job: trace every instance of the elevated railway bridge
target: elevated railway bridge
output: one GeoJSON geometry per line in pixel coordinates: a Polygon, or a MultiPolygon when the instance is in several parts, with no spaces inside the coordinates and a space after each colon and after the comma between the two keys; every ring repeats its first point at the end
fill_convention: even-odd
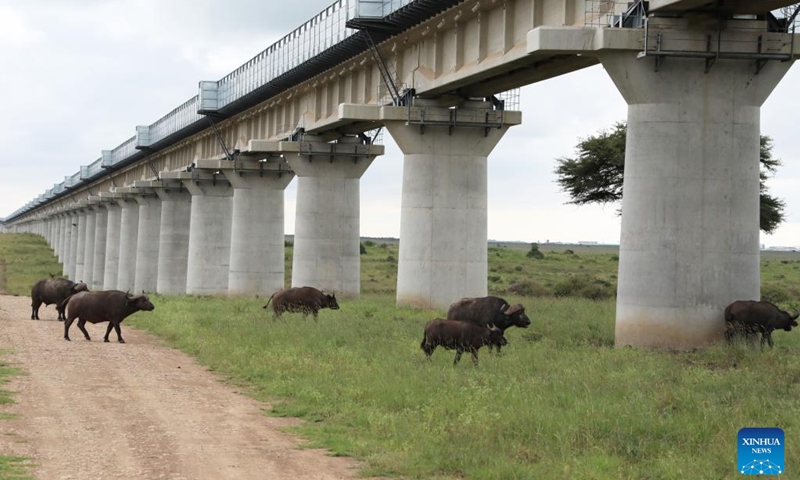
{"type": "Polygon", "coordinates": [[[359,178],[383,150],[379,132],[388,131],[404,154],[397,303],[444,309],[457,298],[487,294],[487,157],[509,128],[523,121],[515,100],[519,87],[601,63],[629,105],[616,328],[617,345],[690,348],[722,338],[722,309],[734,299],[759,299],[759,109],[800,52],[794,29],[796,10],[786,0],[659,0],[623,2],[608,0],[339,0],[220,80],[199,82],[198,93],[152,124],[136,126],[134,135],[29,202],[3,221],[2,229],[43,234],[64,265],[64,273],[97,289],[146,290],[169,294],[266,294],[283,287],[284,188],[297,176],[297,204],[292,286],[313,285],[350,297],[359,295],[359,178]]]}

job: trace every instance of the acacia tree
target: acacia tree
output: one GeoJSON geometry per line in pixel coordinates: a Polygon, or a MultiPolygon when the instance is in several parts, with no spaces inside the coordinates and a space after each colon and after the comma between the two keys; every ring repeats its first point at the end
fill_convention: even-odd
{"type": "MultiPolygon", "coordinates": [[[[578,156],[574,158],[563,157],[558,159],[556,168],[557,182],[564,191],[568,193],[571,199],[568,203],[579,205],[595,203],[603,204],[619,202],[622,198],[622,193],[627,125],[623,122],[618,122],[610,129],[601,131],[596,135],[581,140],[576,147],[578,156]]],[[[782,162],[772,156],[773,143],[770,137],[762,135],[760,139],[760,230],[771,234],[784,220],[785,202],[769,194],[765,181],[775,174],[782,162]]]]}

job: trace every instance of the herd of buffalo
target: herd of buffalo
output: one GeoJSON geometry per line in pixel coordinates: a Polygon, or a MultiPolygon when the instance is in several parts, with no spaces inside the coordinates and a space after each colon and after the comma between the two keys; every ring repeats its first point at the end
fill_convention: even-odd
{"type": "MultiPolygon", "coordinates": [[[[498,352],[508,343],[503,333],[511,326],[527,328],[531,323],[522,304],[510,304],[501,298],[489,296],[477,298],[464,298],[455,302],[449,307],[446,319],[435,319],[425,325],[421,348],[429,360],[437,346],[456,351],[454,363],[458,363],[464,351],[471,353],[473,362],[477,364],[477,351],[483,346],[496,347],[498,352]]],[[[112,328],[116,331],[118,342],[124,343],[119,324],[126,318],[139,310],[152,311],[155,307],[144,293],[136,295],[116,290],[90,292],[86,283],[51,277],[37,282],[31,289],[32,310],[31,319],[39,320],[39,306],[55,304],[59,321],[65,321],[64,339],[69,340],[69,329],[75,319],[86,340],[91,340],[84,323],[109,323],[104,339],[107,343],[112,328]]],[[[773,348],[772,331],[780,329],[787,331],[798,326],[797,321],[800,311],[789,313],[766,301],[735,301],[724,310],[726,326],[725,337],[729,343],[740,337],[752,341],[760,336],[762,349],[766,341],[773,348]]],[[[301,287],[278,290],[262,308],[267,309],[271,303],[275,319],[285,312],[312,314],[316,320],[320,308],[340,309],[334,294],[326,294],[313,287],[301,287]]]]}

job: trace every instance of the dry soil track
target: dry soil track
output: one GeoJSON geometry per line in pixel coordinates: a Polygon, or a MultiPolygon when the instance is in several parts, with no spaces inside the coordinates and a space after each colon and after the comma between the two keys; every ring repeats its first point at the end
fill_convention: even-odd
{"type": "Polygon", "coordinates": [[[57,322],[54,307],[42,308],[40,321],[30,321],[30,298],[0,295],[0,349],[13,351],[1,357],[22,369],[26,374],[14,378],[8,388],[16,392],[16,404],[1,409],[18,415],[16,420],[0,420],[0,454],[25,456],[34,459],[34,476],[40,480],[63,479],[214,479],[339,479],[356,477],[355,464],[351,459],[326,456],[324,451],[298,448],[301,442],[280,430],[296,421],[269,417],[262,412],[266,405],[239,394],[183,353],[162,346],[156,338],[122,325],[127,344],[103,343],[106,324],[87,325],[92,341],[86,342],[73,324],[72,342],[63,341],[63,323],[57,322]]]}

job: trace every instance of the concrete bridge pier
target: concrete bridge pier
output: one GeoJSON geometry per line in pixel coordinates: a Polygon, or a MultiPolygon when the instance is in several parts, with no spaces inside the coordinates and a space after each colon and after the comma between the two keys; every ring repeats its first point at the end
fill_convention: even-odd
{"type": "Polygon", "coordinates": [[[60,257],[61,231],[61,216],[58,212],[53,215],[52,219],[53,227],[53,241],[52,246],[55,257],[60,257]]]}
{"type": "Polygon", "coordinates": [[[134,197],[139,206],[137,246],[135,268],[135,276],[133,292],[139,295],[142,291],[155,292],[157,288],[158,264],[160,240],[161,214],[161,201],[152,188],[144,188],[150,181],[138,181],[133,184],[139,193],[134,197]]]}
{"type": "MultiPolygon", "coordinates": [[[[722,340],[724,328],[723,311],[734,300],[758,300],[760,296],[759,257],[759,165],[760,107],[792,64],[770,61],[756,74],[756,60],[718,60],[707,70],[703,60],[684,58],[666,58],[656,72],[653,59],[636,59],[636,52],[602,52],[601,62],[629,105],[616,319],[616,346],[691,348],[722,340]]],[[[725,32],[725,40],[740,49],[756,45],[754,34],[737,40],[735,32],[725,32]]],[[[665,44],[677,45],[665,31],[665,44]]],[[[686,31],[674,33],[686,37],[686,31]]]]}
{"type": "Polygon", "coordinates": [[[459,106],[456,118],[461,117],[462,125],[451,128],[446,124],[454,111],[427,105],[417,99],[412,110],[412,122],[402,121],[386,122],[387,129],[404,154],[404,160],[397,290],[397,304],[426,308],[446,308],[454,301],[463,297],[485,296],[487,292],[487,244],[488,238],[487,215],[487,158],[508,129],[521,122],[520,112],[498,112],[491,109],[491,104],[483,102],[466,102],[459,106]],[[495,126],[488,128],[474,126],[486,121],[486,114],[492,114],[495,126]],[[443,118],[444,124],[431,120],[443,118]]]}
{"type": "Polygon", "coordinates": [[[84,210],[85,215],[84,219],[85,225],[83,256],[83,266],[80,280],[84,282],[91,288],[93,280],[93,272],[95,243],[96,227],[96,213],[94,209],[92,200],[88,199],[86,201],[87,206],[84,210]]]}
{"type": "Polygon", "coordinates": [[[92,290],[103,290],[105,266],[106,241],[108,225],[108,214],[107,203],[101,200],[100,197],[90,197],[90,202],[95,213],[95,221],[94,246],[92,266],[92,274],[91,283],[88,287],[92,290]]]}
{"type": "Polygon", "coordinates": [[[116,289],[124,292],[134,290],[138,238],[139,216],[139,206],[135,198],[137,190],[131,187],[117,187],[113,190],[122,197],[116,200],[121,209],[119,243],[119,263],[116,289]]]}
{"type": "Polygon", "coordinates": [[[343,297],[358,298],[360,291],[360,178],[377,155],[383,154],[384,146],[361,144],[359,137],[343,137],[335,144],[311,140],[313,136],[307,135],[302,142],[280,142],[282,152],[298,178],[292,276],[292,287],[311,286],[343,297]]]}
{"type": "Polygon", "coordinates": [[[77,243],[75,249],[75,266],[74,277],[71,277],[75,282],[84,281],[84,271],[85,253],[87,226],[87,210],[88,204],[84,201],[80,201],[80,208],[76,211],[77,215],[77,243]]]}
{"type": "Polygon", "coordinates": [[[162,179],[180,179],[192,196],[191,203],[187,265],[186,294],[195,295],[227,295],[230,257],[231,221],[233,188],[223,175],[214,171],[208,172],[196,168],[193,172],[163,172],[162,179]]]}
{"type": "Polygon", "coordinates": [[[180,181],[168,181],[163,179],[161,181],[151,182],[150,186],[156,193],[161,201],[161,217],[157,266],[157,276],[156,291],[161,294],[172,295],[185,295],[187,290],[187,276],[189,237],[191,213],[191,195],[180,181]]]}
{"type": "Polygon", "coordinates": [[[64,274],[71,280],[76,281],[75,277],[76,271],[77,244],[78,240],[78,214],[73,205],[68,213],[67,222],[68,233],[67,231],[67,257],[64,266],[64,274]]]}
{"type": "Polygon", "coordinates": [[[117,283],[119,275],[120,240],[121,208],[117,202],[121,196],[111,192],[104,192],[100,193],[100,199],[106,202],[107,216],[107,226],[105,256],[105,262],[103,278],[103,290],[113,290],[117,289],[117,283]]]}
{"type": "Polygon", "coordinates": [[[285,232],[284,227],[284,191],[294,176],[283,158],[278,155],[261,154],[264,159],[240,158],[233,162],[225,160],[209,160],[197,162],[198,167],[222,172],[233,188],[230,264],[228,286],[228,294],[237,296],[262,295],[268,296],[285,286],[284,255],[285,232]]]}

